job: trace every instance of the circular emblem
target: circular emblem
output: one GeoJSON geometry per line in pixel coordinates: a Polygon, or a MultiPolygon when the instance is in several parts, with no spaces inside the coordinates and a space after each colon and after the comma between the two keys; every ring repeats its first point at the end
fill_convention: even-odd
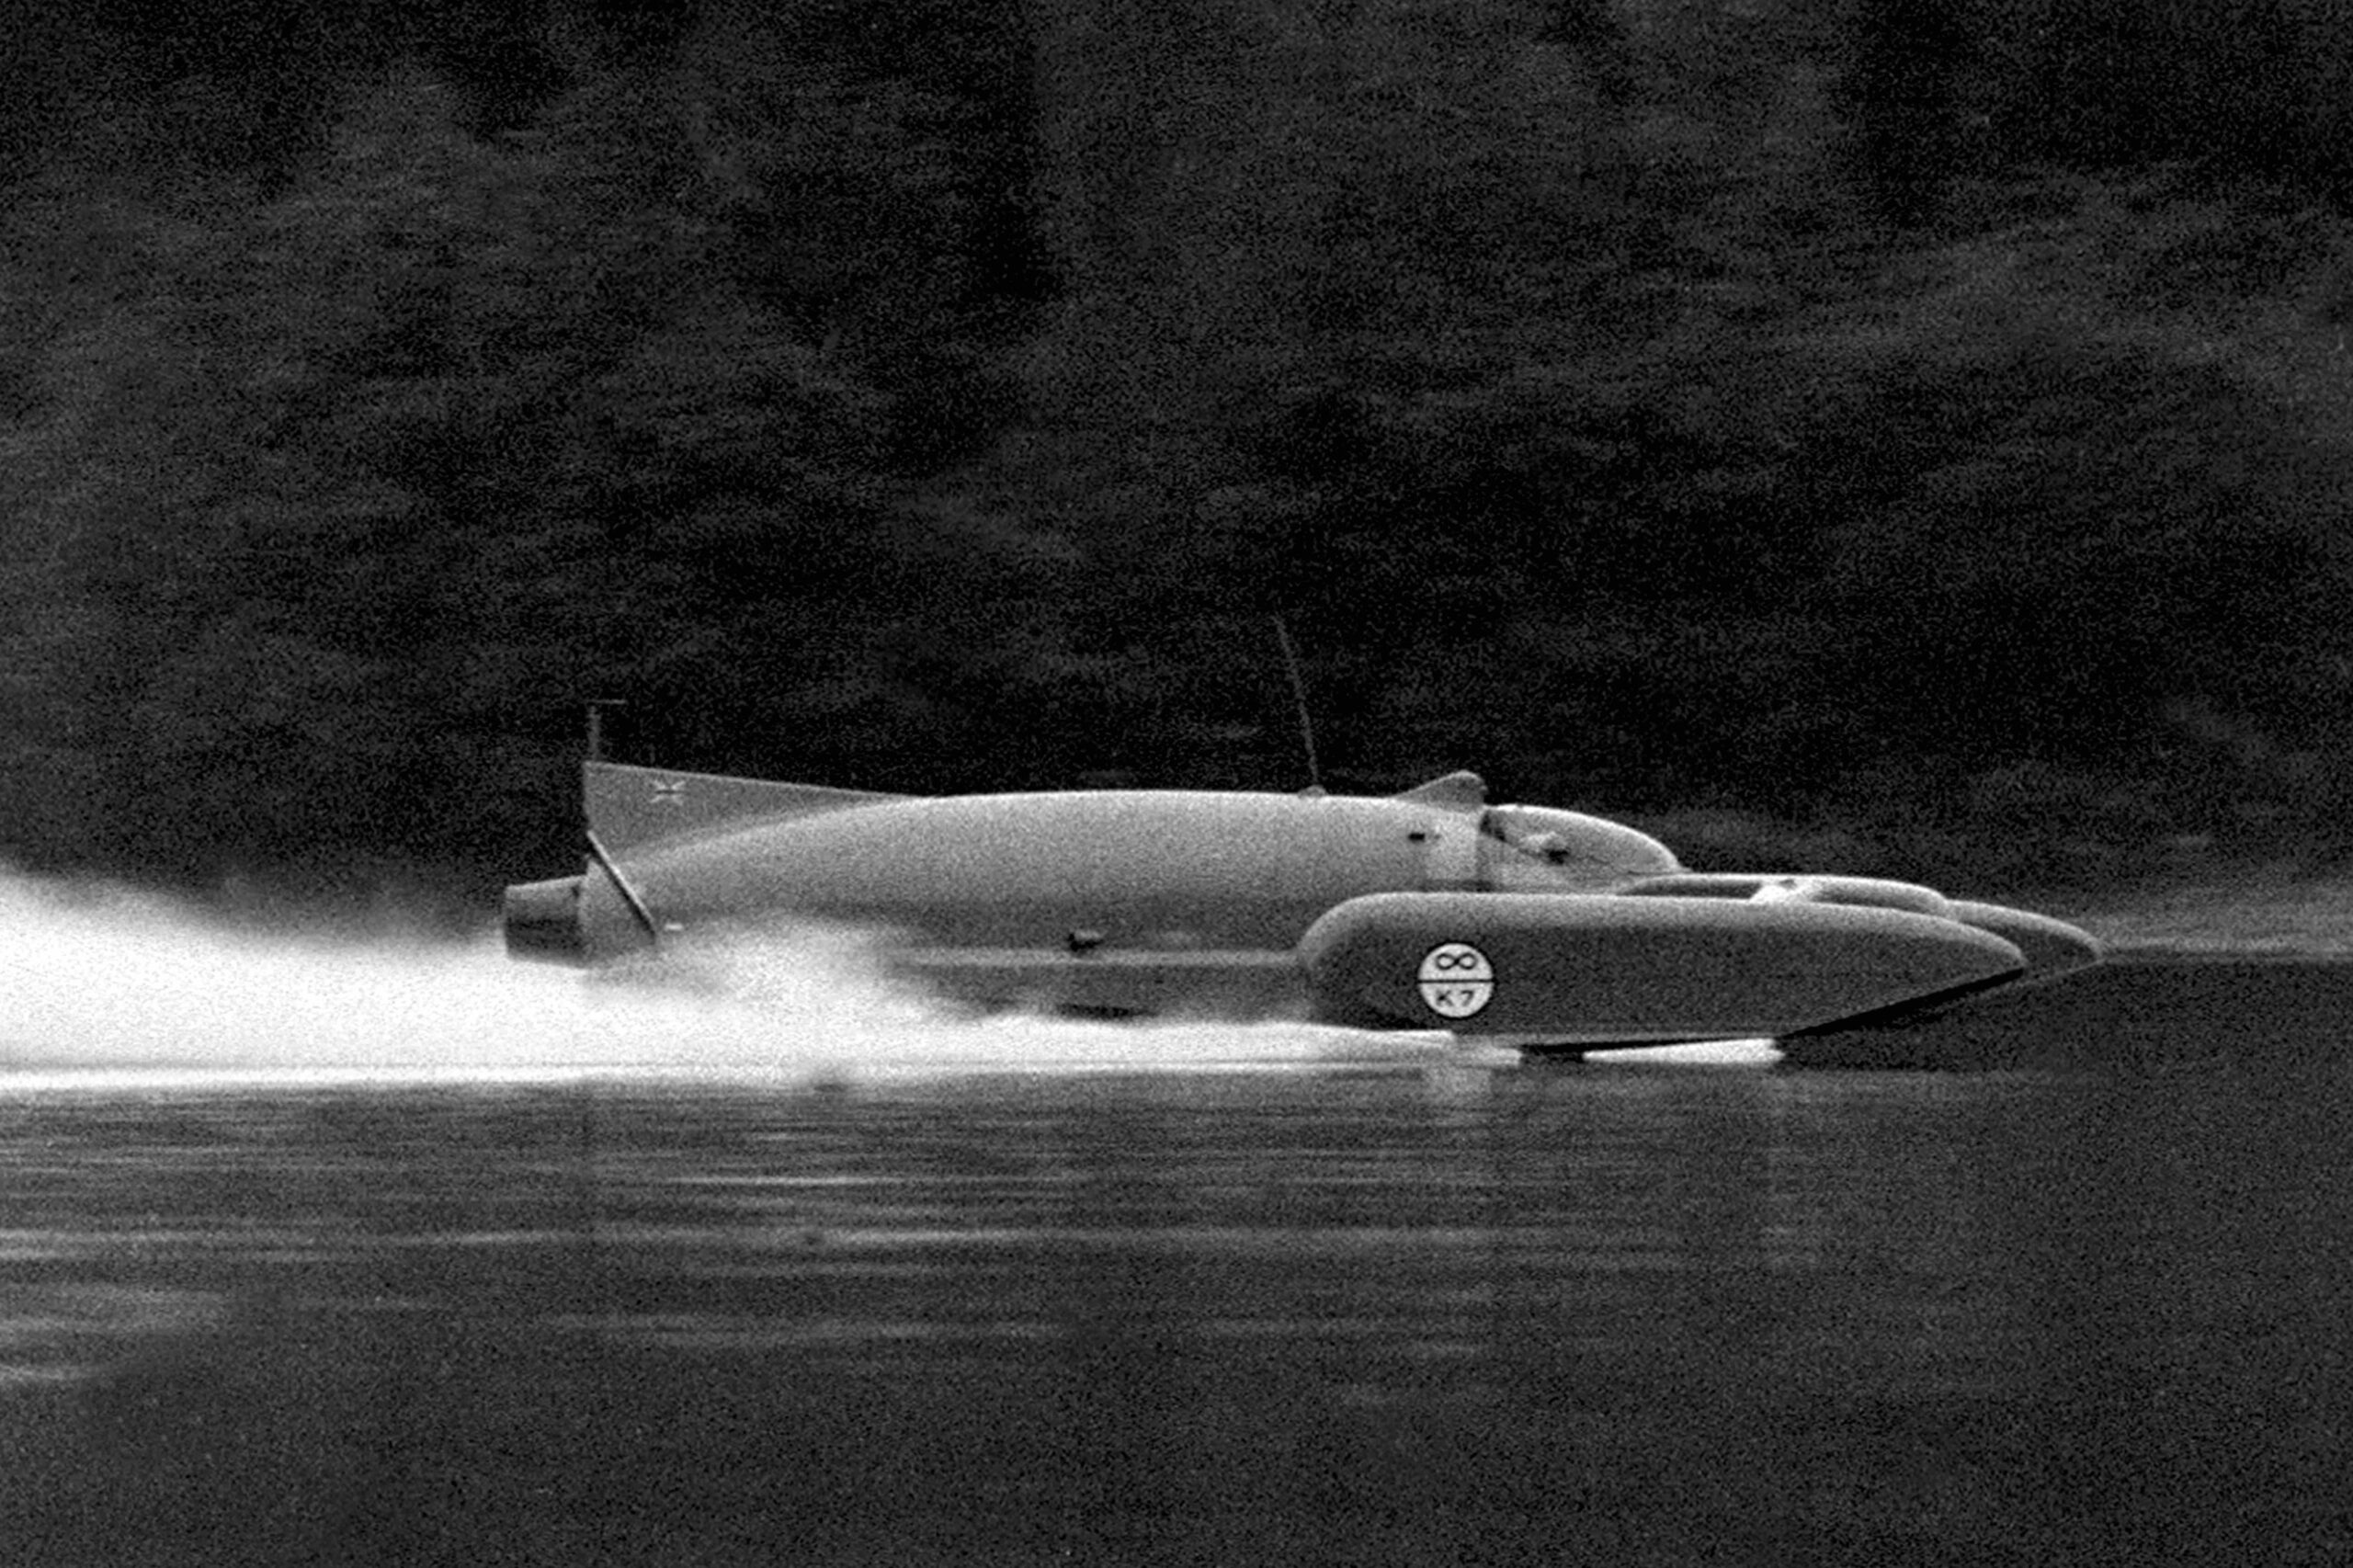
{"type": "Polygon", "coordinates": [[[1438,1017],[1461,1020],[1476,1015],[1488,1005],[1495,992],[1495,970],[1483,953],[1466,943],[1449,942],[1431,949],[1425,956],[1418,970],[1419,992],[1427,1006],[1438,1017]]]}

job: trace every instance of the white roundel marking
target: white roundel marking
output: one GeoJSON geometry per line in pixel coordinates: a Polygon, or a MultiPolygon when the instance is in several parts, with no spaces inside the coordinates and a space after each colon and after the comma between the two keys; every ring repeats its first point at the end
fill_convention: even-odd
{"type": "Polygon", "coordinates": [[[1433,948],[1423,958],[1418,971],[1419,991],[1427,1008],[1443,1018],[1461,1019],[1474,1016],[1489,1004],[1495,992],[1495,971],[1483,953],[1468,944],[1450,942],[1433,948]]]}

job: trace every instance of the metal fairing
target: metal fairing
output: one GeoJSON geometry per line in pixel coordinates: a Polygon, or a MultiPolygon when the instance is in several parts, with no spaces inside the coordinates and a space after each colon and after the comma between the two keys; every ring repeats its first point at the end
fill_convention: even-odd
{"type": "Polygon", "coordinates": [[[583,776],[589,858],[582,874],[507,890],[507,943],[517,956],[590,963],[781,921],[841,923],[881,933],[900,968],[967,1000],[1124,1012],[1284,1013],[1371,1028],[1441,1028],[1517,1041],[1631,1043],[1796,1031],[2093,961],[2097,949],[2075,928],[2020,910],[1947,901],[1929,889],[1849,878],[1693,876],[1656,840],[1608,820],[1547,807],[1488,807],[1477,776],[1458,772],[1391,798],[1176,790],[1107,790],[910,798],[590,762],[583,776]]]}

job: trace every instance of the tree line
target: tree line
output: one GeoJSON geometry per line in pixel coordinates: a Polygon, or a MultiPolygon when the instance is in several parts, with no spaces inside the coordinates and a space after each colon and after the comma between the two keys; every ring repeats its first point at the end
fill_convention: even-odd
{"type": "Polygon", "coordinates": [[[1297,642],[1332,782],[1383,790],[1469,764],[1511,794],[1639,814],[1726,857],[1804,847],[1848,869],[2112,875],[2178,843],[2332,855],[2347,803],[2342,335],[2347,51],[2315,0],[2131,8],[2051,0],[1724,6],[1572,0],[1203,0],[1137,11],[1101,0],[360,6],[218,0],[180,9],[38,6],[0,112],[0,398],[5,851],[21,865],[280,891],[480,892],[568,858],[581,704],[610,697],[628,754],[678,766],[900,790],[1304,782],[1274,620],[1297,642]]]}

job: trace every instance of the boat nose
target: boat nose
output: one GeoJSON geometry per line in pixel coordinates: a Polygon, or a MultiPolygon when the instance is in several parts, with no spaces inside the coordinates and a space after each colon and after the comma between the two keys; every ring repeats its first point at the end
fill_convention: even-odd
{"type": "Polygon", "coordinates": [[[2104,955],[2099,942],[2081,928],[2052,917],[2004,905],[1955,900],[1950,903],[1951,916],[2011,942],[2028,959],[2027,979],[2040,981],[2097,964],[2104,955]]]}

